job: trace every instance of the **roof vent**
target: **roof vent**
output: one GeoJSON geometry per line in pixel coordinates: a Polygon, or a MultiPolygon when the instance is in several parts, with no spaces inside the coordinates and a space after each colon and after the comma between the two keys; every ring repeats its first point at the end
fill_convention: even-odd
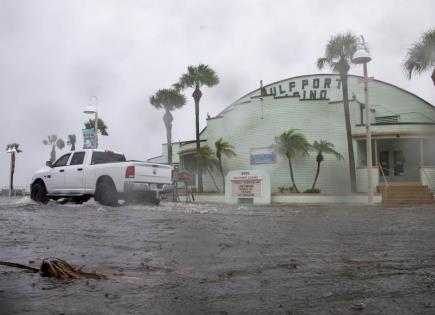
{"type": "Polygon", "coordinates": [[[399,122],[400,115],[392,115],[390,116],[383,116],[375,117],[375,123],[384,124],[394,124],[399,122]]]}

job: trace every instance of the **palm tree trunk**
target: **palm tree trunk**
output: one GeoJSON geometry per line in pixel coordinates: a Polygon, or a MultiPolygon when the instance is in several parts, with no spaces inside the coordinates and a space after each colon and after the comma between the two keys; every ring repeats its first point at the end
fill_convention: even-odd
{"type": "Polygon", "coordinates": [[[198,180],[197,186],[198,192],[202,192],[203,190],[202,175],[202,171],[200,162],[199,158],[200,146],[199,115],[199,104],[202,93],[200,90],[198,85],[196,85],[196,87],[192,95],[194,99],[195,105],[195,115],[196,137],[196,151],[197,153],[196,164],[198,180]]]}
{"type": "Polygon", "coordinates": [[[55,143],[53,146],[52,144],[52,149],[50,155],[50,161],[53,162],[56,160],[55,143]]]}
{"type": "Polygon", "coordinates": [[[220,190],[211,171],[209,170],[211,169],[207,169],[208,173],[211,178],[214,185],[218,193],[219,191],[220,193],[220,190]]]}
{"type": "Polygon", "coordinates": [[[225,192],[225,178],[224,174],[223,169],[221,158],[218,158],[219,164],[219,169],[222,177],[223,189],[224,194],[225,192]]]}
{"type": "Polygon", "coordinates": [[[319,174],[320,170],[320,166],[321,162],[318,162],[317,165],[317,169],[315,179],[313,184],[311,190],[314,190],[315,189],[315,185],[317,181],[319,174]]]}
{"type": "Polygon", "coordinates": [[[355,161],[353,148],[352,135],[350,119],[349,103],[348,98],[348,79],[347,72],[343,72],[345,73],[340,73],[340,77],[342,82],[342,88],[343,100],[345,119],[346,129],[346,133],[348,149],[349,166],[351,186],[351,191],[356,193],[356,180],[355,161]]]}
{"type": "Polygon", "coordinates": [[[171,128],[168,128],[167,131],[167,147],[168,161],[168,165],[172,165],[172,150],[171,133],[171,128]]]}
{"type": "Polygon", "coordinates": [[[173,117],[172,119],[172,114],[167,110],[164,115],[163,119],[166,127],[167,144],[168,164],[171,165],[172,165],[172,123],[173,117]]]}
{"type": "Polygon", "coordinates": [[[293,186],[294,187],[296,192],[299,193],[299,191],[295,183],[293,171],[292,166],[291,158],[289,157],[287,157],[289,162],[289,166],[291,179],[293,186]]]}
{"type": "Polygon", "coordinates": [[[71,145],[71,151],[75,151],[75,143],[74,141],[71,145]]]}

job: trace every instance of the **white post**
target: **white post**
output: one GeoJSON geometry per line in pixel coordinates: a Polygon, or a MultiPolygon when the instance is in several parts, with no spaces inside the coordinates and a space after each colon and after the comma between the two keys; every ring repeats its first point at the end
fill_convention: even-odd
{"type": "Polygon", "coordinates": [[[374,148],[375,152],[375,163],[377,169],[378,166],[378,162],[379,164],[378,157],[378,150],[377,141],[376,139],[374,140],[375,150],[374,148]]]}
{"type": "Polygon", "coordinates": [[[11,152],[11,158],[10,167],[10,171],[9,188],[9,197],[13,196],[12,195],[13,187],[12,179],[13,175],[13,158],[14,152],[11,152]]]}
{"type": "Polygon", "coordinates": [[[97,149],[98,147],[98,108],[96,108],[95,118],[95,122],[94,127],[95,127],[94,131],[94,135],[95,139],[94,138],[95,143],[94,144],[94,148],[97,149]]]}
{"type": "Polygon", "coordinates": [[[424,139],[420,139],[420,167],[423,168],[424,164],[424,139]]]}
{"type": "Polygon", "coordinates": [[[368,204],[373,204],[373,199],[372,176],[372,150],[371,135],[370,124],[371,126],[370,110],[368,96],[368,84],[367,65],[366,61],[363,65],[364,69],[364,83],[365,105],[365,109],[366,129],[367,161],[367,170],[368,192],[368,204]]]}

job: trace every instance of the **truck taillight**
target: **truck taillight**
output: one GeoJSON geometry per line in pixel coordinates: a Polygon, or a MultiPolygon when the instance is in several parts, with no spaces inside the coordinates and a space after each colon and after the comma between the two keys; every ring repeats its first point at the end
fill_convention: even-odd
{"type": "Polygon", "coordinates": [[[126,178],[134,178],[135,176],[135,167],[133,166],[128,166],[126,170],[125,177],[126,178]]]}

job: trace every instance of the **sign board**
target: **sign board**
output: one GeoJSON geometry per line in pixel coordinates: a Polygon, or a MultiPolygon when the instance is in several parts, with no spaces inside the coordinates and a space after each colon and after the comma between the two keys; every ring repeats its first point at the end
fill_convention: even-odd
{"type": "Polygon", "coordinates": [[[239,176],[236,176],[231,179],[232,187],[232,197],[261,197],[261,186],[262,178],[256,175],[251,176],[249,175],[243,175],[239,176]]]}
{"type": "Polygon", "coordinates": [[[276,163],[276,156],[272,148],[254,148],[250,150],[250,163],[251,165],[264,164],[271,164],[276,163]]]}
{"type": "Polygon", "coordinates": [[[83,137],[83,149],[93,149],[95,145],[95,133],[93,128],[91,129],[82,129],[83,137]]]}
{"type": "Polygon", "coordinates": [[[279,82],[268,87],[268,95],[273,95],[276,97],[296,97],[302,100],[330,100],[330,94],[333,90],[340,91],[341,89],[341,78],[324,76],[313,77],[295,78],[279,82]]]}
{"type": "Polygon", "coordinates": [[[271,194],[270,177],[264,170],[241,170],[239,171],[230,171],[225,178],[225,199],[226,203],[245,203],[245,202],[257,204],[271,204],[271,194]]]}

